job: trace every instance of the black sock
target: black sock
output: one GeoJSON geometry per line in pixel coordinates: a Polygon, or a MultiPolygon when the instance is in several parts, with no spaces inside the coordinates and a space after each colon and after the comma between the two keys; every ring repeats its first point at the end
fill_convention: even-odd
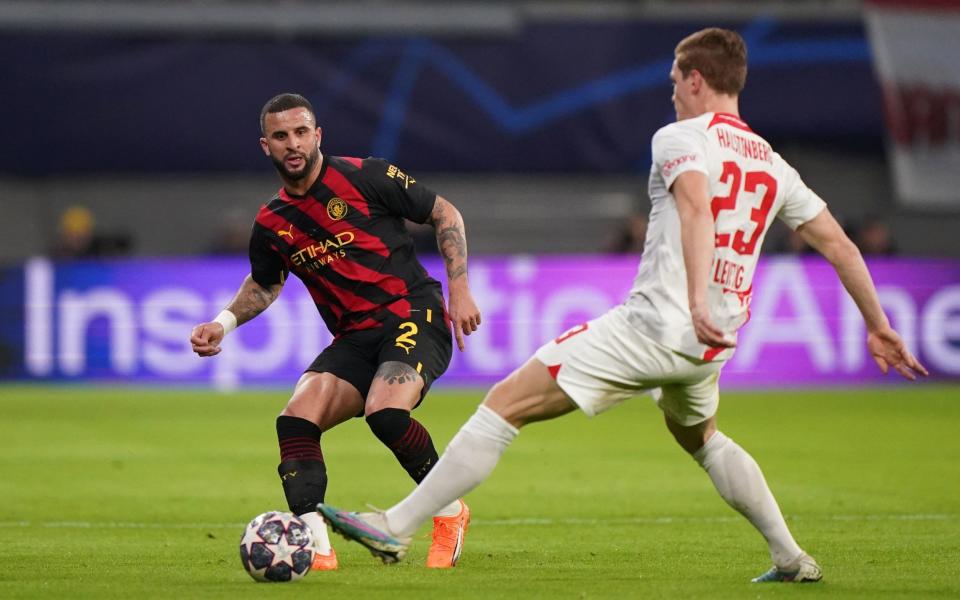
{"type": "Polygon", "coordinates": [[[371,430],[394,454],[402,466],[418,484],[422,481],[438,460],[438,455],[428,432],[419,422],[411,418],[409,411],[393,408],[387,408],[367,416],[366,420],[371,430]]]}
{"type": "Polygon", "coordinates": [[[278,416],[276,425],[281,461],[278,468],[289,509],[297,515],[316,511],[316,505],[324,500],[327,483],[326,469],[319,442],[322,432],[314,423],[302,418],[287,416],[278,416]]]}

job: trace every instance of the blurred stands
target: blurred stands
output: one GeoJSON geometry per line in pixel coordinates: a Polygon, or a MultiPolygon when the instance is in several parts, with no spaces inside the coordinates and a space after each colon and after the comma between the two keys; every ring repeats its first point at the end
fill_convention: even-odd
{"type": "MultiPolygon", "coordinates": [[[[671,118],[666,70],[677,35],[711,23],[738,27],[764,43],[752,47],[750,76],[741,107],[745,118],[783,154],[846,224],[882,213],[899,254],[960,256],[960,210],[910,210],[898,205],[886,159],[879,89],[873,77],[858,2],[851,0],[708,2],[651,0],[628,2],[456,2],[187,0],[176,2],[101,0],[0,0],[0,49],[23,52],[23,61],[7,61],[0,76],[21,94],[4,94],[8,113],[46,115],[20,132],[22,119],[15,119],[10,134],[22,147],[0,154],[0,204],[17,219],[0,220],[0,262],[46,252],[56,244],[58,214],[80,202],[94,213],[104,230],[129,232],[141,256],[243,251],[242,238],[260,204],[272,196],[279,184],[257,146],[256,116],[263,101],[278,91],[301,91],[314,101],[324,132],[324,152],[389,158],[458,206],[466,219],[471,253],[600,252],[631,213],[645,210],[650,134],[671,118]],[[64,156],[45,154],[58,147],[64,156]]],[[[766,249],[776,250],[786,232],[772,232],[766,249]]]]}
{"type": "Polygon", "coordinates": [[[114,257],[131,254],[133,242],[130,235],[123,232],[105,232],[98,226],[93,211],[82,205],[74,205],[66,208],[57,221],[57,236],[50,250],[51,256],[61,259],[114,257]]]}

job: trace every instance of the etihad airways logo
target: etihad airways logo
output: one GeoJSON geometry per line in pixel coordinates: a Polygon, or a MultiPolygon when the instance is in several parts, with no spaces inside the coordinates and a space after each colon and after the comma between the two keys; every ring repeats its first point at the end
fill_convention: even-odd
{"type": "Polygon", "coordinates": [[[316,270],[323,266],[342,258],[347,254],[345,248],[355,240],[355,235],[350,230],[336,234],[333,238],[313,243],[306,247],[294,253],[290,257],[294,265],[309,270],[316,270]]]}

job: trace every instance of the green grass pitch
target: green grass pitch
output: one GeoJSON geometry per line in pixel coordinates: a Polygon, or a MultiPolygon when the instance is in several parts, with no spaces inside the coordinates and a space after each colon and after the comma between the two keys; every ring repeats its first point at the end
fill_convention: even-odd
{"type": "MultiPolygon", "coordinates": [[[[294,584],[255,584],[241,568],[237,545],[245,522],[265,510],[286,508],[277,476],[274,418],[288,397],[285,390],[222,394],[195,390],[0,386],[0,487],[2,491],[0,597],[5,598],[530,598],[789,597],[919,598],[960,596],[957,569],[960,558],[960,387],[917,385],[865,390],[726,393],[721,403],[719,426],[758,459],[799,543],[818,558],[826,574],[820,585],[749,585],[748,580],[770,566],[765,544],[749,524],[723,503],[700,468],[670,440],[659,412],[645,396],[591,420],[578,413],[524,429],[489,480],[467,497],[475,516],[459,567],[435,572],[422,567],[429,541],[425,527],[404,563],[386,568],[357,545],[334,537],[342,568],[338,572],[314,573],[294,584]]],[[[323,445],[330,478],[327,501],[344,508],[385,507],[404,496],[413,484],[359,419],[324,434],[323,445]]],[[[442,449],[481,399],[482,393],[437,389],[416,413],[442,449]]]]}

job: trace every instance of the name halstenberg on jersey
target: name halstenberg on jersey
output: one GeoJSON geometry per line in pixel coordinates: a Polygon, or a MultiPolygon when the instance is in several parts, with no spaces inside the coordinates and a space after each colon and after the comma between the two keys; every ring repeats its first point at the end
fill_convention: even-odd
{"type": "Polygon", "coordinates": [[[720,127],[713,130],[716,132],[718,142],[721,147],[728,149],[746,158],[761,160],[768,163],[772,164],[772,148],[767,144],[762,141],[752,140],[744,137],[720,127]]]}

